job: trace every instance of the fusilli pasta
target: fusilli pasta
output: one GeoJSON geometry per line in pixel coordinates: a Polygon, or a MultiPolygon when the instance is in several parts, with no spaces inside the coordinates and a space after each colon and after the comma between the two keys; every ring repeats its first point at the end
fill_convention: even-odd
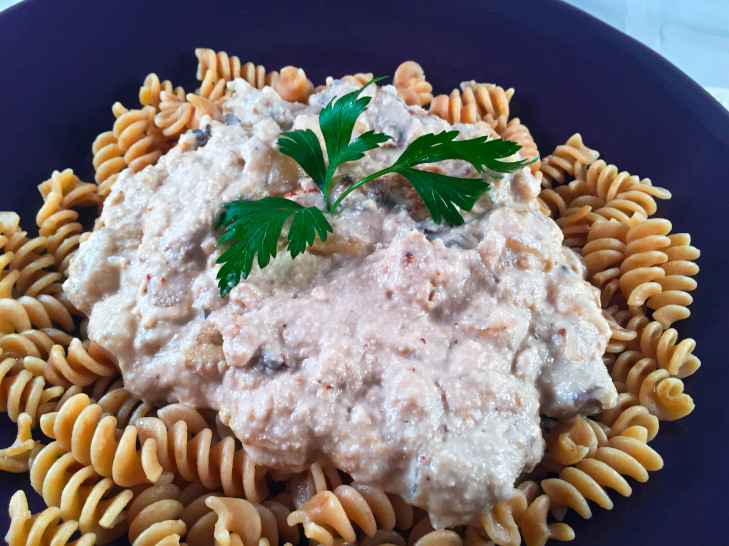
{"type": "MultiPolygon", "coordinates": [[[[569,509],[586,519],[592,516],[590,501],[607,510],[614,506],[608,489],[627,496],[633,490],[626,477],[643,483],[664,461],[647,443],[657,435],[660,421],[682,418],[694,408],[682,381],[700,367],[693,338],[681,339],[671,324],[688,316],[700,253],[687,234],[672,234],[670,221],[654,217],[658,199],[671,198],[668,191],[606,162],[576,134],[530,167],[541,179],[540,208],[560,225],[565,244],[582,255],[590,282],[597,287],[612,333],[603,360],[619,393],[617,406],[591,417],[543,421],[547,450],[539,469],[514,488],[511,497],[462,528],[434,530],[425,512],[380,489],[356,482],[334,467],[313,462],[306,472],[291,475],[255,464],[229,430],[214,415],[179,404],[156,408],[125,391],[115,358],[75,329],[76,311],[64,297],[61,286],[71,256],[86,235],[75,207],[101,205],[122,170],[138,171],[156,162],[186,131],[198,129],[204,115],[221,121],[224,103],[232,93],[226,83],[240,77],[258,89],[270,84],[286,100],[305,102],[314,90],[303,69],[287,66],[277,73],[211,49],[197,49],[199,88],[192,94],[150,73],[139,90],[140,109],[127,109],[118,102],[111,107],[116,120],[111,130],[100,134],[92,145],[96,184],[84,183],[69,169],[55,172],[38,187],[45,202],[36,216],[40,236],[30,239],[14,213],[0,212],[0,409],[19,425],[15,443],[0,451],[0,469],[30,472],[31,484],[50,507],[33,516],[21,491],[11,499],[9,544],[105,544],[126,535],[132,544],[299,544],[303,537],[321,544],[468,545],[532,545],[575,537],[571,527],[561,521],[569,509]],[[45,446],[30,435],[36,424],[51,441],[45,446]]],[[[491,134],[521,144],[524,158],[540,157],[529,129],[517,118],[509,119],[513,91],[493,84],[464,83],[448,95],[434,96],[421,65],[408,60],[395,71],[394,83],[400,98],[452,123],[488,124],[491,134]]],[[[361,73],[342,78],[363,86],[373,75],[361,73]]]]}

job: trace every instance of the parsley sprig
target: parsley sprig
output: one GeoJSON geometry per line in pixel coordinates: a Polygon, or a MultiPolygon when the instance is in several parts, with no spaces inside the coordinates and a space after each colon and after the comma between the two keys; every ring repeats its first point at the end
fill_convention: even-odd
{"type": "Polygon", "coordinates": [[[488,169],[497,173],[509,173],[517,171],[529,163],[524,160],[509,162],[503,162],[498,159],[512,155],[522,148],[516,143],[499,139],[488,141],[485,136],[467,140],[455,141],[459,131],[445,131],[437,134],[425,134],[413,141],[392,166],[369,175],[345,190],[329,209],[334,212],[345,197],[363,184],[390,173],[398,173],[409,181],[425,204],[435,222],[439,224],[443,218],[449,225],[461,225],[464,221],[456,206],[464,210],[470,210],[483,193],[489,189],[489,184],[481,178],[461,178],[413,168],[418,165],[432,163],[450,159],[460,159],[470,162],[479,173],[488,169]]]}
{"type": "Polygon", "coordinates": [[[288,250],[293,258],[304,252],[306,245],[310,246],[314,243],[316,234],[324,242],[332,229],[321,210],[315,207],[305,207],[291,200],[280,197],[268,197],[258,200],[227,202],[219,224],[227,227],[217,244],[232,243],[215,262],[223,264],[217,275],[221,297],[228,293],[239,281],[240,277],[246,278],[252,268],[255,255],[260,268],[266,267],[271,258],[276,258],[278,245],[286,220],[292,218],[288,234],[288,250]]]}
{"type": "Polygon", "coordinates": [[[364,88],[385,78],[381,77],[371,80],[363,87],[328,103],[320,112],[319,123],[326,147],[328,162],[328,167],[325,163],[319,141],[315,133],[311,129],[282,132],[278,141],[279,150],[295,160],[319,187],[325,197],[327,209],[331,210],[330,196],[331,184],[337,167],[343,163],[360,159],[366,151],[376,148],[382,143],[390,139],[389,135],[367,131],[350,143],[353,130],[357,119],[365,110],[372,98],[359,96],[364,88]]]}
{"type": "MultiPolygon", "coordinates": [[[[479,172],[498,178],[499,173],[512,173],[532,163],[526,160],[501,161],[522,148],[516,143],[499,139],[489,140],[485,137],[457,141],[458,131],[446,131],[436,134],[426,134],[413,141],[393,165],[365,177],[348,188],[332,203],[330,198],[335,171],[344,163],[361,159],[366,152],[389,140],[389,135],[368,131],[350,141],[357,119],[366,109],[371,99],[360,95],[363,89],[384,78],[376,78],[357,90],[330,101],[319,114],[319,124],[326,148],[327,162],[317,136],[311,129],[282,132],[278,142],[280,152],[293,158],[318,186],[324,197],[327,212],[334,213],[345,198],[360,186],[385,175],[395,173],[408,180],[424,203],[436,223],[444,221],[451,225],[461,225],[464,220],[458,209],[469,211],[490,186],[483,178],[461,178],[415,168],[420,165],[449,160],[468,161],[479,172]]],[[[334,229],[318,207],[306,207],[283,197],[267,197],[257,200],[227,202],[219,224],[223,231],[217,245],[229,245],[216,262],[222,265],[217,276],[222,298],[243,278],[248,278],[256,258],[260,268],[265,267],[276,255],[285,224],[291,219],[287,235],[287,248],[293,259],[314,243],[317,235],[323,242],[334,229]]]]}

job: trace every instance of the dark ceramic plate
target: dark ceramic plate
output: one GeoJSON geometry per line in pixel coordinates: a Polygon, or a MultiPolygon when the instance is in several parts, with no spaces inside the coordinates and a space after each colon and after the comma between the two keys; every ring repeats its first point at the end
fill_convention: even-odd
{"type": "MultiPolygon", "coordinates": [[[[363,2],[312,1],[258,2],[227,0],[200,2],[157,1],[77,2],[69,0],[28,0],[0,15],[0,180],[2,184],[2,208],[21,212],[25,229],[34,229],[34,214],[41,201],[35,187],[55,169],[70,167],[91,180],[90,142],[113,122],[110,106],[116,99],[132,106],[143,77],[151,70],[189,89],[194,88],[195,46],[222,49],[274,69],[289,64],[303,67],[314,83],[327,76],[363,71],[390,75],[403,59],[419,60],[438,92],[447,92],[463,80],[492,81],[517,88],[512,111],[528,124],[545,154],[576,131],[608,161],[670,189],[674,197],[661,211],[673,221],[674,231],[692,233],[693,243],[702,250],[700,277],[692,317],[679,326],[682,333],[696,339],[704,367],[686,382],[686,390],[697,401],[695,413],[677,423],[664,423],[653,445],[664,457],[665,467],[645,484],[632,483],[635,493],[627,500],[614,493],[614,510],[595,509],[592,520],[569,517],[579,545],[654,544],[703,544],[723,542],[728,502],[729,405],[726,400],[729,373],[726,361],[729,292],[718,280],[729,271],[729,238],[727,174],[729,170],[729,114],[694,82],[648,49],[576,9],[560,2],[488,1],[415,2],[375,0],[363,2]]],[[[26,476],[3,475],[0,490],[1,506],[17,488],[30,489],[26,476]]],[[[2,426],[7,446],[14,433],[10,422],[2,426]]]]}

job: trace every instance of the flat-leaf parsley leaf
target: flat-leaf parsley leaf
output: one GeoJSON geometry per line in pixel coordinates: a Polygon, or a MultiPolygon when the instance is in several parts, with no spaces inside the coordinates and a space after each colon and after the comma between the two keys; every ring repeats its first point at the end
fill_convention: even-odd
{"type": "Polygon", "coordinates": [[[372,131],[367,131],[350,143],[352,134],[356,121],[366,108],[372,98],[359,96],[366,87],[382,79],[382,77],[372,79],[361,88],[330,101],[319,113],[319,124],[326,147],[328,166],[325,167],[322,151],[315,133],[309,129],[281,133],[278,142],[280,152],[292,157],[314,181],[323,193],[328,207],[331,182],[337,167],[343,163],[360,159],[364,156],[364,152],[378,147],[380,143],[390,140],[390,136],[372,131]]]}
{"type": "Polygon", "coordinates": [[[307,244],[312,245],[317,234],[322,241],[327,239],[327,234],[332,232],[332,227],[317,207],[305,207],[291,200],[280,197],[266,197],[258,200],[244,201],[234,201],[226,203],[219,225],[224,231],[217,244],[232,243],[215,262],[223,265],[217,275],[221,297],[225,296],[242,278],[248,278],[256,255],[259,267],[263,269],[277,254],[278,245],[286,221],[293,216],[288,235],[288,249],[293,259],[304,251],[307,244]]]}

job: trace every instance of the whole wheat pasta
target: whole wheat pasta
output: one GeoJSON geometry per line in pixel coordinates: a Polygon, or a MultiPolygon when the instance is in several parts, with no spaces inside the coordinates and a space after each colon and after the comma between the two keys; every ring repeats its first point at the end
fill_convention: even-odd
{"type": "Polygon", "coordinates": [[[128,508],[129,527],[128,536],[130,543],[140,546],[154,546],[165,540],[176,539],[178,544],[180,538],[186,534],[188,528],[180,517],[184,509],[184,505],[177,499],[181,491],[177,486],[171,484],[148,487],[136,496],[128,508]]]}
{"type": "Polygon", "coordinates": [[[77,520],[82,533],[94,533],[98,544],[106,544],[115,540],[125,534],[128,526],[126,508],[133,497],[132,491],[118,486],[109,478],[103,478],[89,466],[84,466],[77,462],[74,457],[56,442],[51,442],[35,456],[30,467],[30,481],[34,489],[41,494],[47,505],[60,508],[60,515],[64,521],[77,520]]]}
{"type": "MultiPolygon", "coordinates": [[[[51,508],[33,516],[21,491],[11,499],[9,544],[105,544],[125,535],[133,544],[298,544],[302,536],[323,544],[357,543],[425,546],[435,544],[543,544],[549,540],[571,540],[575,533],[562,520],[568,510],[589,519],[594,505],[610,510],[614,494],[631,495],[632,487],[626,478],[644,483],[664,462],[648,444],[658,433],[660,420],[678,420],[694,408],[682,380],[699,369],[693,338],[682,339],[671,324],[688,316],[700,255],[687,234],[672,234],[669,220],[654,217],[658,199],[671,198],[668,191],[604,161],[576,135],[531,166],[541,178],[540,208],[561,228],[565,243],[583,257],[589,280],[597,289],[612,332],[603,360],[619,393],[617,404],[598,415],[543,421],[547,449],[539,471],[514,487],[510,498],[457,529],[433,529],[425,512],[376,487],[361,483],[323,461],[313,461],[305,472],[290,474],[256,464],[219,417],[178,403],[158,408],[125,390],[115,358],[75,329],[73,308],[61,288],[70,258],[86,236],[75,207],[101,205],[119,176],[150,167],[189,131],[199,131],[203,116],[221,122],[232,79],[242,78],[258,89],[269,85],[287,100],[305,102],[314,90],[303,69],[287,66],[276,72],[210,49],[197,49],[199,88],[192,94],[150,73],[139,90],[140,109],[128,109],[117,102],[112,108],[116,123],[93,142],[95,185],[81,181],[70,169],[55,172],[38,187],[45,203],[36,216],[40,237],[27,237],[15,213],[0,213],[0,409],[19,425],[16,442],[0,451],[0,468],[11,471],[30,470],[31,483],[51,508]],[[29,431],[38,423],[49,442],[34,440],[29,431]],[[68,542],[78,529],[83,534],[74,542],[68,542]]],[[[409,60],[398,67],[393,80],[399,94],[413,109],[422,107],[450,122],[488,124],[492,135],[520,143],[525,158],[540,156],[527,125],[511,116],[510,101],[515,91],[492,84],[464,83],[448,95],[434,96],[421,65],[409,60]]],[[[373,77],[361,72],[343,79],[362,86],[373,77]]],[[[341,251],[341,242],[331,242],[327,251],[341,251]]]]}
{"type": "MultiPolygon", "coordinates": [[[[49,328],[37,329],[31,328],[20,332],[7,334],[0,337],[0,349],[2,349],[4,355],[13,357],[23,359],[23,363],[30,362],[35,358],[47,358],[54,346],[68,347],[74,338],[69,334],[61,330],[54,328],[49,328]]],[[[44,360],[41,367],[46,365],[44,360]]]]}
{"type": "Polygon", "coordinates": [[[4,358],[0,364],[0,409],[8,414],[9,419],[17,422],[22,414],[29,416],[33,426],[39,422],[39,416],[58,409],[59,400],[63,397],[65,390],[62,386],[49,386],[42,377],[35,376],[30,372],[23,368],[23,364],[14,358],[4,358]]]}
{"type": "Polygon", "coordinates": [[[397,89],[398,95],[409,105],[427,106],[433,98],[432,91],[432,85],[426,80],[424,71],[420,65],[413,61],[407,61],[400,64],[396,70],[393,77],[393,83],[397,89]]]}
{"type": "Polygon", "coordinates": [[[82,393],[69,398],[58,410],[41,416],[41,427],[45,434],[56,441],[61,448],[70,452],[79,463],[90,466],[102,476],[112,478],[117,485],[128,487],[148,483],[168,483],[172,481],[173,475],[165,473],[157,457],[156,446],[153,442],[143,440],[141,449],[137,449],[137,429],[132,425],[125,427],[123,431],[117,428],[116,418],[104,413],[104,408],[98,404],[92,404],[87,395],[82,393]]]}
{"type": "Polygon", "coordinates": [[[40,546],[47,543],[51,543],[55,546],[92,546],[97,543],[95,533],[85,533],[76,540],[71,540],[78,528],[78,521],[68,520],[60,523],[60,509],[56,507],[50,507],[37,514],[32,514],[29,509],[25,493],[21,490],[16,492],[10,500],[10,513],[11,525],[6,537],[9,546],[40,546]]]}
{"type": "Polygon", "coordinates": [[[28,471],[30,461],[40,450],[43,446],[32,438],[31,428],[33,423],[30,415],[26,413],[22,413],[17,420],[17,424],[18,432],[15,440],[11,445],[6,448],[0,449],[0,470],[16,473],[24,472],[28,471]]]}

